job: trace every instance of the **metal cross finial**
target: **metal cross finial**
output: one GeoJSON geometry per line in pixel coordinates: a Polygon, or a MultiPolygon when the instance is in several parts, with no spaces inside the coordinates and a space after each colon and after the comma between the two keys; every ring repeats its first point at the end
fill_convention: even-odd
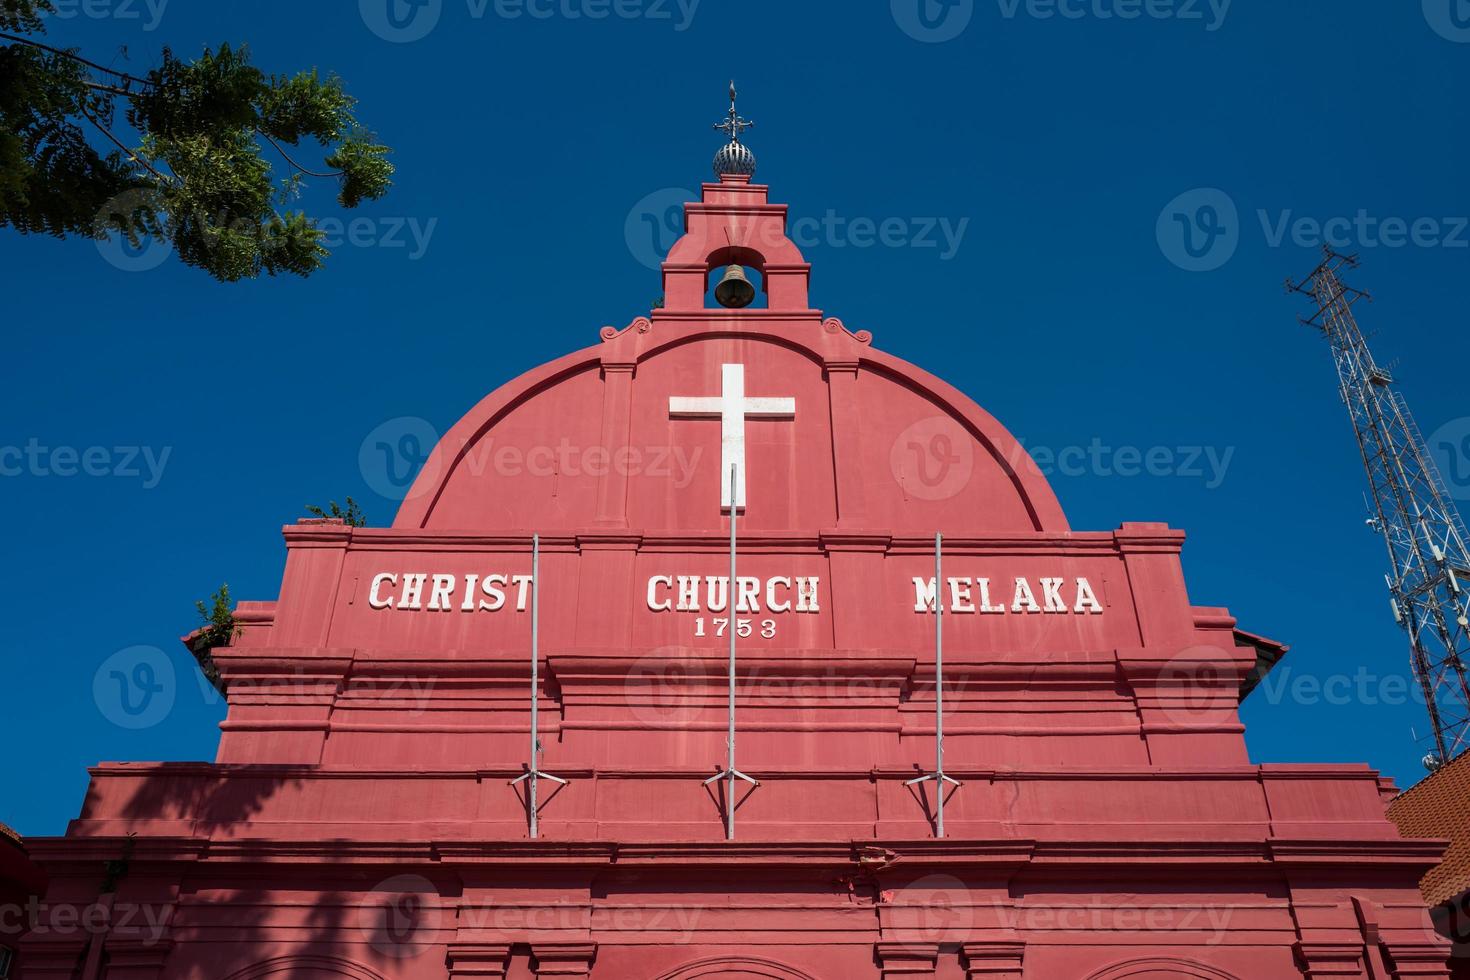
{"type": "Polygon", "coordinates": [[[739,143],[741,131],[755,127],[755,122],[742,119],[738,114],[736,105],[737,97],[737,92],[734,81],[730,82],[730,105],[727,121],[715,124],[713,128],[726,132],[732,142],[739,143]]]}

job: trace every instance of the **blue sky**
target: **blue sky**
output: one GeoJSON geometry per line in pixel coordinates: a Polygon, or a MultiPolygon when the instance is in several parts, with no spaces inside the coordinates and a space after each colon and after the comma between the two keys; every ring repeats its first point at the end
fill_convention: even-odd
{"type": "MultiPolygon", "coordinates": [[[[0,449],[37,447],[0,479],[7,520],[0,713],[11,733],[0,818],[28,834],[60,833],[80,806],[88,766],[102,760],[212,759],[223,710],[175,639],[194,625],[193,602],[227,580],[238,598],[274,598],[284,557],[278,530],[311,503],[353,494],[376,525],[392,521],[391,479],[358,456],[365,436],[383,423],[441,432],[495,386],[646,312],[661,287],[648,263],[673,240],[661,223],[672,205],[707,176],[728,77],[738,78],[762,181],[805,222],[815,304],[969,393],[1032,447],[1057,456],[1054,484],[1075,528],[1110,529],[1127,520],[1163,520],[1190,532],[1184,563],[1195,603],[1230,606],[1245,627],[1293,644],[1287,667],[1244,710],[1255,761],[1367,762],[1406,784],[1419,778],[1425,712],[1406,696],[1406,642],[1387,612],[1383,545],[1364,527],[1363,476],[1324,340],[1295,322],[1302,305],[1280,283],[1311,270],[1325,225],[1365,261],[1357,281],[1378,298],[1363,319],[1435,443],[1462,445],[1470,430],[1463,286],[1470,247],[1463,94],[1470,64],[1470,10],[1460,0],[1209,3],[1205,0],[992,0],[801,4],[740,0],[439,0],[319,4],[73,0],[50,25],[50,38],[108,64],[142,70],[167,46],[189,56],[206,44],[248,42],[259,65],[283,73],[314,65],[344,76],[364,118],[396,150],[397,184],[388,198],[344,217],[321,181],[306,201],[346,224],[327,268],[313,277],[221,285],[163,255],[109,255],[94,243],[0,235],[7,368],[0,394],[0,449]],[[141,719],[123,713],[104,680],[116,664],[148,663],[165,708],[141,719]],[[1132,451],[1154,454],[1153,474],[1133,474],[1132,451]]],[[[1470,497],[1470,460],[1445,457],[1451,487],[1470,497]]]]}

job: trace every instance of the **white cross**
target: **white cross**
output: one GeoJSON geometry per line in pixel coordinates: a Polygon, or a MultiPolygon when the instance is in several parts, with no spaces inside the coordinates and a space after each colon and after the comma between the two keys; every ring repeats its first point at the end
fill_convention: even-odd
{"type": "Polygon", "coordinates": [[[746,507],[746,473],[745,418],[794,419],[796,408],[795,398],[745,398],[744,364],[723,364],[722,369],[722,394],[715,397],[670,397],[670,413],[672,418],[720,418],[721,425],[721,508],[727,511],[732,508],[730,478],[731,468],[735,469],[735,510],[746,507]]]}

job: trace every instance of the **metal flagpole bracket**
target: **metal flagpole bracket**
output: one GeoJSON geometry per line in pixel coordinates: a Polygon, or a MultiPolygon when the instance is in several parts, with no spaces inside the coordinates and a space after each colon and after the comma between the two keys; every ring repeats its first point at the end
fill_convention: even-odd
{"type": "Polygon", "coordinates": [[[738,465],[732,465],[730,471],[730,574],[727,592],[727,610],[729,614],[728,699],[727,763],[725,769],[702,782],[707,787],[722,780],[728,780],[725,803],[727,840],[735,840],[735,783],[737,779],[746,781],[753,787],[760,787],[759,781],[739,770],[736,765],[736,634],[737,601],[736,596],[736,554],[737,535],[736,525],[740,499],[736,496],[738,465]]]}
{"type": "Polygon", "coordinates": [[[539,734],[539,534],[533,534],[532,546],[530,725],[530,760],[524,773],[510,782],[511,787],[526,781],[529,837],[536,840],[539,832],[538,782],[543,778],[562,786],[568,785],[569,781],[539,770],[542,747],[539,734]]]}
{"type": "Polygon", "coordinates": [[[936,758],[935,771],[907,781],[905,786],[912,786],[931,781],[936,783],[935,829],[937,838],[945,837],[944,819],[945,787],[946,782],[957,788],[961,786],[961,782],[947,775],[944,770],[943,657],[943,615],[942,534],[935,533],[935,589],[934,593],[935,635],[936,758]]]}

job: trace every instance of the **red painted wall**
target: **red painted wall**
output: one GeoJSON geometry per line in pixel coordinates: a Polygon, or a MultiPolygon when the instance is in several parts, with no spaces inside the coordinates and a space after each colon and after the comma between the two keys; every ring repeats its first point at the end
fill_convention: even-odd
{"type": "Polygon", "coordinates": [[[215,655],[230,692],[217,764],[110,764],[96,768],[83,810],[65,837],[36,843],[58,903],[92,901],[102,860],[136,834],[113,903],[160,913],[152,930],[112,926],[93,946],[36,946],[48,978],[100,948],[93,977],[614,978],[1150,978],[1445,977],[1445,950],[1418,899],[1417,880],[1442,851],[1436,842],[1404,841],[1384,816],[1385,782],[1364,766],[1251,766],[1237,712],[1241,681],[1256,663],[1227,611],[1191,605],[1180,564],[1183,534],[1154,523],[1075,532],[1017,440],[970,399],[807,305],[808,266],[784,234],[785,209],[748,181],[727,177],[687,207],[688,232],[664,265],[665,307],[493,392],[446,435],[387,530],[310,520],[286,528],[287,561],[279,598],[240,606],[241,638],[215,655]],[[745,421],[747,505],[740,517],[740,576],[755,579],[738,673],[739,767],[761,782],[737,796],[736,840],[726,840],[724,784],[703,785],[726,761],[726,612],[679,606],[679,579],[729,574],[719,420],[671,417],[671,398],[719,395],[728,365],[743,366],[747,398],[794,399],[793,417],[745,421]],[[532,841],[518,776],[528,757],[530,608],[519,608],[535,532],[541,539],[539,718],[545,769],[570,783],[541,783],[540,836],[532,841]],[[954,788],[939,838],[932,784],[909,784],[935,765],[934,616],[915,589],[933,575],[935,532],[945,534],[945,750],[954,788]],[[758,267],[770,291],[769,310],[705,310],[708,273],[729,260],[758,267]],[[797,610],[795,579],[816,579],[815,598],[797,610]]]}

